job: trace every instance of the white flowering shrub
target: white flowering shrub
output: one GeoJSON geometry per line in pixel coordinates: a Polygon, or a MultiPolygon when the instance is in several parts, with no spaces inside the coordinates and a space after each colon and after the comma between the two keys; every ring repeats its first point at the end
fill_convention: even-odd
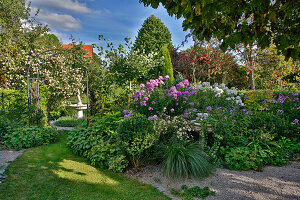
{"type": "Polygon", "coordinates": [[[167,141],[171,139],[174,135],[179,139],[192,139],[193,136],[189,133],[193,131],[194,131],[194,125],[186,116],[182,115],[171,117],[165,114],[159,118],[160,119],[155,121],[155,129],[158,134],[160,134],[161,138],[163,141],[167,141]]]}
{"type": "Polygon", "coordinates": [[[216,83],[212,85],[208,82],[202,82],[204,83],[200,84],[196,87],[198,92],[198,101],[203,105],[202,108],[206,108],[208,106],[213,106],[213,105],[218,106],[222,106],[231,105],[229,106],[237,105],[244,106],[244,103],[243,103],[241,98],[237,91],[234,87],[230,88],[227,87],[224,83],[220,84],[216,83]]]}

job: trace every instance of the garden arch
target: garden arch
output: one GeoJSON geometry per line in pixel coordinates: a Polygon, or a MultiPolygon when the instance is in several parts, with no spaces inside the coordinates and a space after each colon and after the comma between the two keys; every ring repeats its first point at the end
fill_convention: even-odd
{"type": "Polygon", "coordinates": [[[32,67],[32,64],[38,59],[42,60],[42,64],[50,58],[60,54],[67,53],[71,54],[72,55],[78,60],[85,70],[86,80],[86,88],[87,108],[87,127],[89,124],[89,118],[88,120],[89,114],[89,90],[88,83],[89,85],[88,78],[88,72],[86,67],[85,66],[83,61],[79,58],[73,52],[63,49],[48,49],[50,50],[46,50],[36,55],[30,63],[27,72],[27,86],[28,106],[28,125],[30,128],[31,120],[31,99],[30,84],[30,80],[36,80],[36,94],[38,106],[39,106],[39,82],[40,78],[39,75],[40,67],[38,67],[37,72],[37,76],[35,77],[30,77],[30,71],[32,67]],[[45,58],[40,57],[44,54],[48,53],[50,52],[54,52],[45,58]]]}

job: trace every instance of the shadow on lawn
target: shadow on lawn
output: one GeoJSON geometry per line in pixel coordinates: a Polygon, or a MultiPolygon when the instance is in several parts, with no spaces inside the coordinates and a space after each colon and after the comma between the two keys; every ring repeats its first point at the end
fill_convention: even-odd
{"type": "Polygon", "coordinates": [[[61,135],[57,143],[29,149],[12,164],[8,168],[6,173],[8,176],[4,184],[0,185],[0,200],[17,199],[19,200],[24,199],[42,199],[44,200],[49,199],[53,200],[64,199],[94,199],[125,199],[168,199],[152,187],[126,178],[122,175],[113,173],[107,170],[99,170],[89,165],[84,158],[73,155],[71,151],[66,144],[67,140],[65,135],[61,135]]]}

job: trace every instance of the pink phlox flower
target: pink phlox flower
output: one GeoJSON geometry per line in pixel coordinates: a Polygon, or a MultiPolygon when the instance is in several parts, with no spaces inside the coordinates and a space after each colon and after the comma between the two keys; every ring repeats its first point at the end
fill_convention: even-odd
{"type": "Polygon", "coordinates": [[[189,85],[189,81],[186,79],[182,81],[187,87],[189,85]]]}
{"type": "Polygon", "coordinates": [[[141,106],[146,106],[146,104],[147,106],[146,101],[142,101],[140,102],[141,106]]]}

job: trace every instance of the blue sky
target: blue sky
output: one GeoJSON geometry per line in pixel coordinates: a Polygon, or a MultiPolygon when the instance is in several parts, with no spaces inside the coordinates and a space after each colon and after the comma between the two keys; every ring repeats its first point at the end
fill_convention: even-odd
{"type": "MultiPolygon", "coordinates": [[[[185,38],[186,32],[183,31],[182,26],[182,19],[175,19],[175,17],[170,17],[164,7],[161,7],[154,9],[150,7],[146,7],[137,0],[31,0],[32,4],[32,10],[35,11],[39,8],[40,12],[37,18],[38,22],[48,25],[51,30],[50,32],[56,34],[61,41],[66,44],[69,43],[69,36],[72,34],[76,39],[80,39],[85,44],[90,44],[94,43],[99,44],[98,36],[103,34],[106,38],[110,38],[114,44],[124,43],[124,37],[130,37],[134,41],[138,31],[141,27],[144,20],[152,14],[161,19],[164,24],[168,27],[172,35],[172,41],[175,46],[180,45],[185,38]]],[[[192,43],[191,38],[189,42],[183,49],[188,48],[192,43]]]]}

